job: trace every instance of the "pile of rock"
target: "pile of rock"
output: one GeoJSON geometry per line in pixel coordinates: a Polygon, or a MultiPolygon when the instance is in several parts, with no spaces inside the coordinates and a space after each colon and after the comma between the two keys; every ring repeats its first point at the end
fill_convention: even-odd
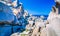
{"type": "Polygon", "coordinates": [[[0,0],[0,24],[1,25],[0,28],[1,30],[0,30],[1,32],[0,32],[0,36],[10,36],[12,33],[15,33],[15,32],[21,32],[25,30],[26,25],[28,24],[28,21],[26,19],[28,19],[28,17],[25,17],[30,15],[26,11],[25,12],[23,6],[20,2],[19,5],[17,5],[17,0],[13,1],[11,0],[9,1],[7,0],[5,1],[5,0],[0,0]],[[13,4],[16,3],[16,5],[13,4]],[[10,4],[9,6],[8,4],[10,4]],[[3,29],[4,29],[4,32],[3,29]],[[10,27],[8,28],[8,27],[10,27]],[[16,5],[17,5],[17,6],[16,5]],[[27,14],[26,13],[27,13],[27,14]],[[4,28],[3,28],[4,27],[4,28]],[[9,34],[8,33],[9,33],[9,34]],[[8,34],[8,35],[7,34],[8,34]]]}

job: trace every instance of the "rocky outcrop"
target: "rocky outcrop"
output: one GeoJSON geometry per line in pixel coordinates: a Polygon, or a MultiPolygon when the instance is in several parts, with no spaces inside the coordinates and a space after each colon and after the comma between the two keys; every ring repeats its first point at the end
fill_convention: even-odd
{"type": "MultiPolygon", "coordinates": [[[[26,12],[24,11],[23,5],[21,3],[17,7],[14,7],[14,6],[13,7],[2,2],[0,1],[0,24],[1,25],[0,28],[1,30],[0,30],[1,32],[0,32],[0,36],[10,36],[12,33],[15,33],[15,32],[21,32],[25,30],[26,25],[28,24],[28,21],[26,20],[26,15],[25,14],[26,12]],[[23,15],[25,15],[24,17],[23,15]],[[3,24],[4,24],[4,25],[3,24]],[[4,30],[4,31],[3,31],[4,30]],[[8,33],[9,33],[9,34],[8,33]],[[8,35],[7,34],[8,34],[8,35]]],[[[27,18],[28,18],[28,17],[27,18]]]]}

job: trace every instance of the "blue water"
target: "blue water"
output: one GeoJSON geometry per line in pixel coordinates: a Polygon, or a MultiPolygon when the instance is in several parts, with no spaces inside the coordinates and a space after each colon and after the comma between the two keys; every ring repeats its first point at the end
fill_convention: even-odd
{"type": "Polygon", "coordinates": [[[47,20],[48,15],[32,15],[37,17],[44,16],[44,20],[47,20]]]}

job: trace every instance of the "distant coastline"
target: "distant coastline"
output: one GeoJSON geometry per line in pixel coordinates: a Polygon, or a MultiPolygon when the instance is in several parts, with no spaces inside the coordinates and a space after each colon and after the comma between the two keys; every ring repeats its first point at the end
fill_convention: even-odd
{"type": "Polygon", "coordinates": [[[41,17],[39,16],[44,16],[45,17],[44,20],[46,20],[48,16],[49,15],[33,15],[31,16],[41,17]]]}

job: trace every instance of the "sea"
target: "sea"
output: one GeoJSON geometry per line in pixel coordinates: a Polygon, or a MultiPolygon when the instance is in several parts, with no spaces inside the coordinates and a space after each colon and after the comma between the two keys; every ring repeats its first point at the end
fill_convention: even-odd
{"type": "Polygon", "coordinates": [[[32,15],[37,17],[44,16],[44,20],[47,20],[48,16],[49,15],[32,15]]]}

